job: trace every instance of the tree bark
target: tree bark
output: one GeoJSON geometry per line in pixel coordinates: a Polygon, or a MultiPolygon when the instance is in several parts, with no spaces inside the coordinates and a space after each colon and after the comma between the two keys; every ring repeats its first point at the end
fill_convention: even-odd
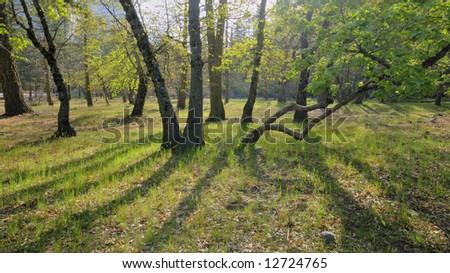
{"type": "Polygon", "coordinates": [[[265,16],[266,4],[267,0],[261,0],[261,4],[259,9],[257,43],[254,60],[254,66],[248,98],[243,110],[243,113],[241,121],[243,123],[248,123],[252,122],[253,118],[253,110],[256,99],[259,77],[259,69],[261,61],[262,56],[262,52],[264,45],[264,38],[265,16]]]}
{"type": "Polygon", "coordinates": [[[435,101],[435,105],[438,106],[442,106],[442,97],[444,96],[445,90],[444,86],[440,86],[439,90],[436,95],[435,101]]]}
{"type": "Polygon", "coordinates": [[[134,101],[134,106],[131,115],[131,117],[140,117],[143,115],[143,111],[145,104],[146,96],[148,91],[147,86],[147,76],[142,66],[140,57],[139,56],[136,51],[135,53],[134,51],[134,55],[136,62],[137,70],[139,77],[138,89],[137,93],[136,98],[134,101]]]}
{"type": "Polygon", "coordinates": [[[137,41],[138,48],[143,56],[149,74],[155,88],[155,92],[158,99],[158,102],[163,125],[163,133],[162,148],[166,149],[174,147],[179,144],[182,138],[176,114],[171,103],[164,79],[161,73],[158,62],[156,58],[153,46],[150,44],[148,36],[139,18],[131,0],[119,0],[125,12],[127,21],[128,21],[132,29],[134,35],[137,41]]]}
{"type": "MultiPolygon", "coordinates": [[[[0,79],[4,94],[5,106],[5,116],[14,116],[32,112],[32,109],[27,105],[21,92],[20,81],[17,68],[12,53],[12,47],[9,41],[9,33],[0,34],[0,79]]],[[[9,31],[9,22],[6,11],[6,3],[0,3],[0,23],[9,31]]]]}
{"type": "MultiPolygon", "coordinates": [[[[180,83],[180,87],[178,95],[177,105],[177,109],[181,109],[182,110],[186,108],[187,85],[188,81],[188,72],[189,66],[188,68],[187,60],[186,60],[182,62],[182,73],[180,83]]],[[[183,47],[185,47],[187,52],[188,32],[189,32],[188,27],[188,1],[185,0],[185,6],[183,22],[183,47]]]]}
{"type": "Polygon", "coordinates": [[[184,136],[184,144],[180,146],[181,150],[184,150],[205,145],[203,133],[203,83],[202,70],[204,64],[202,60],[202,45],[200,33],[200,0],[189,0],[189,28],[191,55],[191,72],[190,95],[187,124],[183,134],[184,136]]]}
{"type": "MultiPolygon", "coordinates": [[[[310,73],[308,66],[300,72],[300,81],[298,87],[296,99],[296,103],[303,106],[307,106],[307,92],[306,90],[308,86],[310,73]]],[[[306,59],[308,56],[308,54],[304,52],[309,48],[309,44],[307,32],[305,31],[301,33],[300,42],[300,48],[302,51],[302,59],[306,59]]],[[[308,120],[308,112],[302,111],[296,111],[294,114],[294,123],[302,123],[308,120]]],[[[307,14],[306,18],[308,22],[312,22],[311,21],[313,13],[314,12],[310,11],[307,14]]]]}
{"type": "MultiPolygon", "coordinates": [[[[86,53],[84,57],[85,59],[85,65],[84,69],[85,77],[85,88],[86,94],[85,94],[88,108],[89,107],[93,107],[92,93],[91,91],[90,84],[90,80],[89,67],[86,53]]],[[[88,35],[84,34],[84,46],[86,49],[87,45],[87,36],[88,35]]]]}
{"type": "Polygon", "coordinates": [[[45,90],[47,98],[48,105],[52,106],[54,105],[53,101],[51,97],[51,82],[50,69],[45,58],[44,59],[44,63],[46,80],[45,85],[45,90]]]}
{"type": "Polygon", "coordinates": [[[279,103],[283,103],[286,102],[286,98],[287,82],[284,78],[283,80],[278,83],[279,86],[277,100],[279,103]]]}
{"type": "Polygon", "coordinates": [[[208,121],[214,121],[225,120],[225,112],[222,100],[222,71],[218,68],[222,65],[222,60],[224,40],[225,16],[227,0],[220,0],[219,13],[217,20],[217,33],[214,27],[215,21],[213,7],[213,0],[206,0],[205,5],[207,16],[207,29],[208,51],[208,68],[210,79],[210,92],[211,108],[208,121]]]}
{"type": "Polygon", "coordinates": [[[230,73],[227,69],[224,74],[225,78],[225,104],[229,103],[230,99],[230,91],[231,93],[230,86],[230,73]]]}

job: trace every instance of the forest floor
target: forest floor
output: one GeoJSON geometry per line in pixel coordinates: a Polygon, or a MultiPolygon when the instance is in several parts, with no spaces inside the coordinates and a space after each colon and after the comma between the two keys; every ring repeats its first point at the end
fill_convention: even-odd
{"type": "MultiPolygon", "coordinates": [[[[76,138],[49,140],[56,128],[57,107],[36,106],[34,114],[0,120],[0,174],[1,190],[0,213],[0,252],[450,252],[450,102],[439,108],[429,103],[402,103],[382,104],[371,101],[341,109],[332,122],[316,127],[308,142],[297,142],[279,133],[268,135],[255,145],[239,147],[239,139],[245,134],[233,118],[222,124],[210,124],[206,126],[208,144],[201,150],[183,155],[173,155],[169,152],[161,152],[157,140],[161,132],[155,100],[147,101],[145,116],[154,118],[155,130],[133,124],[103,130],[104,119],[112,126],[130,106],[114,99],[108,107],[103,101],[96,101],[94,108],[87,108],[84,101],[73,99],[70,119],[78,134],[76,138]],[[324,231],[335,232],[335,243],[326,244],[319,234],[324,231]]],[[[263,118],[268,109],[275,110],[283,106],[275,102],[257,101],[255,116],[263,118]]],[[[240,117],[244,100],[234,100],[225,106],[229,117],[240,117]]],[[[205,117],[209,112],[209,105],[205,104],[205,117]]],[[[291,115],[281,122],[290,123],[291,115]]],[[[179,116],[186,116],[185,110],[179,116]]]]}

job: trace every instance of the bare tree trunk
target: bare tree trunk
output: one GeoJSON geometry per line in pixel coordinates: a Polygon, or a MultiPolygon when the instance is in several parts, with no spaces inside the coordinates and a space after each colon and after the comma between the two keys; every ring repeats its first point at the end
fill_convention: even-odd
{"type": "Polygon", "coordinates": [[[230,74],[228,70],[224,72],[225,80],[225,104],[229,103],[230,99],[230,74]]]}
{"type": "Polygon", "coordinates": [[[45,90],[47,98],[47,101],[50,106],[52,106],[54,105],[53,101],[51,97],[51,84],[50,69],[45,58],[44,59],[44,63],[46,79],[45,86],[45,90]]]}
{"type": "Polygon", "coordinates": [[[227,0],[220,0],[219,11],[217,22],[217,34],[214,28],[215,21],[213,7],[213,0],[205,0],[205,7],[207,15],[207,29],[208,51],[208,69],[210,77],[210,89],[211,109],[208,120],[211,121],[225,120],[225,112],[222,100],[222,73],[220,69],[218,69],[221,65],[223,52],[224,38],[225,16],[227,0]]]}
{"type": "Polygon", "coordinates": [[[253,116],[253,110],[256,99],[259,77],[259,67],[261,62],[262,52],[264,45],[264,38],[265,16],[266,4],[267,0],[261,0],[261,3],[259,12],[259,16],[257,40],[257,45],[255,53],[253,75],[252,73],[251,84],[248,99],[244,107],[243,112],[241,123],[248,123],[252,122],[253,116]]]}
{"type": "Polygon", "coordinates": [[[437,92],[435,100],[435,105],[438,106],[442,106],[442,103],[441,102],[445,92],[445,88],[442,86],[440,86],[440,90],[437,92]]]}
{"type": "Polygon", "coordinates": [[[102,93],[105,99],[105,103],[109,106],[108,91],[108,89],[104,80],[101,76],[98,75],[99,80],[100,79],[102,87],[102,93]]]}
{"type": "MultiPolygon", "coordinates": [[[[302,106],[307,106],[307,92],[306,90],[309,83],[309,79],[310,73],[308,68],[304,68],[300,73],[300,80],[297,92],[296,103],[302,106]]],[[[309,55],[303,52],[303,51],[309,48],[309,44],[308,37],[306,31],[301,33],[300,42],[300,48],[302,51],[302,59],[306,59],[309,55]]],[[[308,120],[308,112],[304,111],[295,111],[294,116],[294,123],[302,123],[308,120]]],[[[306,18],[309,23],[312,18],[312,11],[308,11],[306,18]]]]}
{"type": "MultiPolygon", "coordinates": [[[[85,77],[85,86],[86,94],[85,94],[88,108],[89,107],[93,107],[92,93],[90,87],[90,80],[89,67],[87,57],[85,54],[85,65],[84,69],[85,77]]],[[[84,46],[87,47],[87,36],[88,35],[84,34],[84,46]]]]}
{"type": "MultiPolygon", "coordinates": [[[[5,116],[13,116],[22,114],[32,112],[31,108],[27,105],[21,92],[20,81],[14,58],[11,54],[13,50],[9,40],[9,33],[2,33],[0,36],[0,79],[4,94],[5,106],[5,116]]],[[[9,31],[9,22],[6,11],[6,2],[0,4],[0,24],[7,28],[9,31]]]]}
{"type": "Polygon", "coordinates": [[[121,91],[122,101],[124,103],[128,102],[127,101],[127,91],[128,90],[124,89],[121,91]]]}
{"type": "Polygon", "coordinates": [[[163,124],[163,139],[162,148],[172,148],[179,144],[182,139],[176,114],[171,103],[164,79],[161,73],[158,62],[156,59],[155,53],[152,45],[150,44],[149,39],[139,18],[131,0],[119,0],[126,14],[126,18],[132,29],[140,51],[144,58],[147,69],[155,88],[155,92],[158,99],[158,102],[163,124]]]}
{"type": "Polygon", "coordinates": [[[136,51],[135,53],[134,51],[134,55],[136,62],[137,69],[139,77],[138,91],[137,92],[136,98],[134,101],[134,106],[131,115],[131,117],[141,117],[143,113],[143,109],[145,104],[146,97],[148,89],[147,88],[147,77],[142,66],[140,57],[139,56],[136,51]]]}
{"type": "Polygon", "coordinates": [[[147,86],[147,78],[144,73],[144,75],[139,75],[139,78],[138,89],[136,97],[134,101],[134,105],[131,117],[141,117],[143,114],[143,110],[145,103],[147,92],[148,91],[147,86]]]}
{"type": "MultiPolygon", "coordinates": [[[[230,99],[230,72],[228,69],[224,72],[225,82],[225,104],[229,103],[230,99]]],[[[229,35],[228,33],[229,29],[229,23],[228,17],[226,18],[225,39],[226,48],[228,48],[230,44],[230,41],[232,38],[232,36],[230,40],[229,35]]]]}
{"type": "Polygon", "coordinates": [[[189,0],[189,25],[190,45],[192,54],[191,57],[191,77],[190,92],[189,109],[186,127],[184,131],[184,135],[185,141],[183,145],[180,145],[180,150],[184,150],[195,147],[200,147],[205,145],[203,133],[203,83],[202,70],[204,64],[202,60],[202,44],[200,34],[200,0],[189,0]]]}
{"type": "Polygon", "coordinates": [[[278,93],[277,100],[279,103],[283,103],[286,102],[286,98],[287,82],[284,78],[282,82],[281,80],[278,84],[279,88],[278,89],[278,93]]]}
{"type": "MultiPolygon", "coordinates": [[[[182,72],[180,85],[180,89],[178,94],[177,109],[185,109],[186,107],[187,86],[188,78],[188,70],[189,68],[186,60],[185,59],[182,63],[182,72]]],[[[188,35],[188,31],[189,33],[188,26],[188,1],[185,0],[185,4],[183,26],[183,44],[187,49],[188,35]]]]}

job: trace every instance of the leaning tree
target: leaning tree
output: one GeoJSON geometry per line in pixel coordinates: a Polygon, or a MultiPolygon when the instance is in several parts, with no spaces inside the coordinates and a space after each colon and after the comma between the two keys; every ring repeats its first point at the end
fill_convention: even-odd
{"type": "MultiPolygon", "coordinates": [[[[28,38],[44,57],[49,65],[58,93],[58,98],[60,102],[60,106],[58,116],[58,128],[54,135],[56,137],[71,137],[76,135],[76,131],[71,126],[69,118],[70,108],[68,88],[67,87],[58,64],[57,55],[57,48],[54,41],[57,33],[58,27],[53,35],[50,29],[49,22],[42,6],[39,0],[25,1],[27,0],[20,0],[20,4],[22,8],[21,14],[22,12],[25,17],[25,22],[19,17],[19,13],[14,6],[14,1],[11,1],[13,15],[16,22],[26,33],[28,38]],[[42,29],[44,39],[43,41],[39,39],[38,28],[35,27],[33,18],[35,15],[38,18],[40,25],[39,29],[42,29]],[[33,14],[30,6],[34,7],[36,14],[33,14]]],[[[67,16],[67,11],[64,3],[60,1],[56,1],[54,10],[58,10],[67,16]]],[[[60,24],[62,24],[64,19],[61,19],[60,24]]]]}

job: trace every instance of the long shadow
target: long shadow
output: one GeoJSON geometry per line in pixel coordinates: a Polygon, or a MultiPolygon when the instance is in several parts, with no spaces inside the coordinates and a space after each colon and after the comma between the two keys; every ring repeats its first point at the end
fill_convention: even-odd
{"type": "Polygon", "coordinates": [[[45,169],[45,173],[40,172],[32,170],[27,170],[20,172],[13,172],[12,176],[6,179],[9,180],[15,180],[24,179],[28,177],[31,178],[43,174],[46,176],[58,174],[61,174],[61,170],[63,170],[69,167],[76,167],[90,163],[94,160],[96,160],[108,154],[113,152],[117,152],[120,154],[125,151],[133,147],[132,145],[124,145],[120,147],[114,146],[101,151],[97,152],[92,155],[78,159],[72,160],[60,165],[56,165],[45,169]]]}
{"type": "MultiPolygon", "coordinates": [[[[337,175],[325,164],[327,154],[326,149],[322,144],[318,144],[314,145],[304,144],[303,149],[296,151],[299,165],[310,172],[310,176],[318,176],[324,185],[323,187],[317,194],[328,196],[327,201],[330,210],[340,218],[342,227],[341,229],[342,235],[340,239],[340,249],[344,252],[388,252],[392,251],[399,252],[427,252],[440,251],[433,246],[429,245],[419,245],[410,240],[408,235],[414,234],[410,231],[406,232],[401,223],[389,222],[384,221],[373,208],[363,206],[349,191],[340,185],[337,175]]],[[[277,181],[268,181],[272,183],[290,184],[290,181],[281,180],[277,181]]],[[[283,166],[283,158],[281,155],[279,159],[279,164],[283,166]]],[[[303,194],[300,190],[299,194],[303,194]]]]}
{"type": "Polygon", "coordinates": [[[357,106],[367,113],[370,114],[379,114],[379,111],[378,111],[371,107],[366,104],[357,104],[357,106]]]}
{"type": "Polygon", "coordinates": [[[169,239],[174,231],[180,228],[182,224],[196,209],[198,204],[201,199],[202,193],[206,188],[210,186],[216,176],[222,172],[226,163],[226,156],[229,152],[225,147],[221,153],[212,160],[214,163],[206,172],[206,173],[202,178],[198,179],[196,184],[189,194],[180,201],[176,209],[172,213],[170,218],[164,223],[162,227],[151,236],[145,246],[143,251],[152,252],[158,252],[162,250],[164,245],[169,239]]]}
{"type": "MultiPolygon", "coordinates": [[[[450,241],[450,215],[448,212],[448,208],[444,205],[440,205],[434,198],[424,197],[423,193],[419,194],[413,185],[409,186],[409,190],[405,192],[406,196],[405,201],[408,207],[414,210],[422,216],[440,228],[445,234],[450,241]],[[435,207],[439,209],[434,210],[430,207],[435,207]],[[429,206],[429,204],[433,204],[433,206],[429,206]]],[[[373,167],[366,162],[364,162],[351,155],[351,151],[343,151],[328,147],[326,152],[337,156],[344,164],[353,166],[360,174],[363,174],[368,181],[374,181],[379,180],[377,174],[373,172],[373,167]]],[[[387,195],[386,197],[394,201],[399,200],[395,193],[391,188],[392,185],[385,183],[381,183],[382,189],[386,191],[387,195]]],[[[376,172],[381,173],[388,174],[389,170],[381,168],[376,172]]],[[[448,188],[449,185],[444,183],[444,187],[448,188]]],[[[395,164],[394,162],[389,164],[395,164]]]]}
{"type": "MultiPolygon", "coordinates": [[[[411,241],[411,240],[405,232],[405,227],[400,223],[391,222],[387,223],[378,216],[377,212],[370,208],[366,208],[359,203],[348,190],[340,186],[338,180],[335,175],[324,163],[325,161],[324,154],[319,154],[308,145],[306,149],[318,159],[314,161],[319,174],[325,182],[330,188],[330,195],[332,199],[329,207],[339,215],[343,225],[342,230],[343,230],[342,247],[345,251],[351,252],[355,250],[355,242],[359,245],[360,251],[377,252],[385,252],[389,251],[402,252],[435,252],[440,250],[432,245],[419,245],[411,241]]],[[[411,235],[413,231],[407,231],[411,235]]]]}
{"type": "Polygon", "coordinates": [[[48,136],[50,137],[46,137],[39,140],[31,141],[21,141],[7,148],[0,150],[0,151],[4,152],[8,152],[13,150],[21,146],[28,146],[35,147],[39,146],[43,144],[50,143],[55,141],[59,139],[55,138],[51,137],[53,136],[48,136]]]}
{"type": "MultiPolygon", "coordinates": [[[[76,167],[82,165],[83,167],[75,170],[73,168],[69,171],[87,172],[91,172],[106,166],[116,158],[128,153],[132,146],[123,147],[118,150],[113,148],[103,152],[99,153],[88,159],[76,160],[76,163],[67,163],[59,168],[67,168],[68,166],[72,166],[76,167]],[[101,158],[108,154],[111,153],[106,158],[101,158]],[[118,151],[114,153],[112,153],[113,151],[118,151]]],[[[67,177],[63,176],[68,172],[62,172],[60,177],[55,179],[40,183],[36,185],[19,190],[9,195],[4,196],[2,199],[2,204],[7,204],[16,199],[27,193],[33,193],[38,196],[43,194],[46,190],[51,188],[67,180],[67,177]]],[[[56,167],[54,170],[50,170],[46,175],[54,174],[58,173],[56,167]]]]}
{"type": "MultiPolygon", "coordinates": [[[[106,174],[93,182],[86,182],[82,185],[73,185],[59,190],[49,194],[47,193],[47,189],[57,184],[50,185],[46,184],[47,187],[45,187],[31,199],[19,206],[12,206],[6,207],[0,210],[0,215],[10,216],[22,212],[26,210],[29,211],[36,209],[39,202],[40,198],[45,198],[46,205],[50,205],[59,200],[63,199],[66,193],[70,192],[73,197],[88,193],[90,190],[94,189],[102,183],[102,181],[109,181],[114,177],[119,179],[125,177],[131,173],[133,173],[135,169],[139,170],[150,161],[159,156],[162,152],[156,152],[131,165],[124,169],[120,169],[112,173],[106,174]]],[[[86,172],[94,171],[107,165],[120,155],[116,154],[108,160],[96,165],[95,163],[83,170],[86,172]]],[[[67,181],[67,177],[51,181],[55,183],[59,183],[67,181]]],[[[8,198],[9,201],[14,200],[14,196],[8,198]]],[[[126,154],[125,150],[122,154],[126,154]]]]}
{"type": "MultiPolygon", "coordinates": [[[[112,152],[117,152],[116,156],[121,154],[134,147],[137,145],[144,145],[150,143],[158,143],[162,134],[163,133],[156,133],[156,134],[149,136],[141,138],[139,140],[131,142],[130,144],[124,144],[120,146],[115,145],[109,148],[96,152],[90,156],[66,162],[66,163],[48,168],[45,169],[45,175],[48,176],[48,175],[61,174],[61,170],[70,167],[75,167],[89,163],[96,159],[101,157],[112,152]]],[[[21,172],[16,172],[10,177],[6,179],[6,181],[13,180],[24,179],[28,176],[32,177],[36,175],[32,170],[26,170],[21,172]]],[[[5,182],[2,183],[5,184],[5,182]]]]}
{"type": "Polygon", "coordinates": [[[148,179],[142,183],[131,189],[119,197],[114,199],[103,205],[77,213],[66,215],[55,220],[54,225],[47,230],[41,233],[37,239],[28,241],[26,244],[21,245],[12,251],[19,252],[43,252],[57,240],[62,239],[69,240],[73,235],[73,231],[70,229],[76,226],[80,227],[83,233],[87,234],[93,227],[95,220],[99,218],[105,218],[111,216],[120,206],[129,205],[135,201],[138,196],[145,196],[149,190],[160,185],[163,180],[171,174],[181,160],[185,159],[181,156],[173,156],[167,160],[167,162],[148,179]]]}

